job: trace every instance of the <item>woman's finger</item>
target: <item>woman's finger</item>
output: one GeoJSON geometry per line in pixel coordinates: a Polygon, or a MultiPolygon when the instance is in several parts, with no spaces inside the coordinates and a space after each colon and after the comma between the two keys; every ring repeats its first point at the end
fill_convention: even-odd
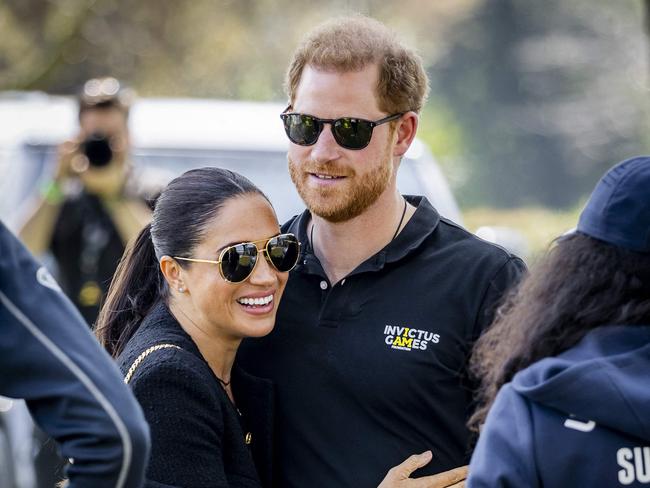
{"type": "Polygon", "coordinates": [[[390,469],[382,482],[377,488],[395,488],[405,486],[404,480],[408,480],[411,473],[417,469],[424,466],[432,459],[432,455],[431,450],[417,455],[412,455],[400,464],[390,469]]]}
{"type": "Polygon", "coordinates": [[[464,480],[466,479],[468,472],[468,468],[466,465],[444,472],[418,479],[418,481],[422,480],[426,481],[426,484],[422,484],[414,485],[413,488],[464,488],[464,480]]]}

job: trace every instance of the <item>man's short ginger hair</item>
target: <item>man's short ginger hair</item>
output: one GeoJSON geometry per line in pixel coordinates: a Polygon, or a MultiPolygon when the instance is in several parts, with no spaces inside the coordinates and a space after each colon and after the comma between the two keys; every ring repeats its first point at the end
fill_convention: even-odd
{"type": "Polygon", "coordinates": [[[297,90],[304,68],[309,65],[317,69],[339,72],[359,71],[372,64],[379,65],[379,80],[376,92],[379,108],[389,114],[410,111],[420,112],[428,92],[428,80],[420,57],[413,51],[404,46],[386,26],[379,21],[360,15],[325,22],[310,32],[296,50],[286,75],[285,88],[289,97],[290,105],[294,104],[297,90]]]}

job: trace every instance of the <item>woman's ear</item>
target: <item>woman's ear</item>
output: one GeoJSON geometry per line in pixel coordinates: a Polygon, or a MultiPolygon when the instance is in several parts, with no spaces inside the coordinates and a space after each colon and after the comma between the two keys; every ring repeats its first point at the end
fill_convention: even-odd
{"type": "Polygon", "coordinates": [[[170,289],[183,293],[187,290],[184,283],[183,270],[176,260],[175,260],[169,256],[163,256],[160,261],[160,269],[170,289]]]}

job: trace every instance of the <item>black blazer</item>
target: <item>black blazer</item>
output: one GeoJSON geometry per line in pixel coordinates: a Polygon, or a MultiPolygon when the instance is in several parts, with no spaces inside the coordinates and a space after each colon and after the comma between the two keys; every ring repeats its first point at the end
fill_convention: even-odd
{"type": "Polygon", "coordinates": [[[116,361],[125,375],[137,357],[148,348],[160,344],[173,344],[181,348],[164,348],[153,351],[138,366],[129,382],[150,426],[152,446],[145,486],[151,488],[174,487],[192,488],[197,487],[228,487],[257,488],[271,485],[272,434],[273,418],[273,387],[270,381],[254,377],[237,368],[233,369],[232,386],[237,408],[233,406],[225,391],[190,337],[182,328],[163,303],[158,303],[145,318],[116,361]],[[247,436],[250,441],[249,445],[244,441],[247,436]]]}

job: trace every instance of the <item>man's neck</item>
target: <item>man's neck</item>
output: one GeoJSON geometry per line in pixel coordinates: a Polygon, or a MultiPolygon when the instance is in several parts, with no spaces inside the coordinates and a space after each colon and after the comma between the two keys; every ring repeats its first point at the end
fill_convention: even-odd
{"type": "Polygon", "coordinates": [[[336,223],[329,222],[313,214],[312,221],[308,231],[312,240],[311,245],[331,283],[336,283],[345,277],[359,265],[385,247],[406,224],[416,210],[411,204],[406,204],[403,198],[396,190],[387,195],[383,195],[372,205],[360,215],[347,221],[336,223]]]}

